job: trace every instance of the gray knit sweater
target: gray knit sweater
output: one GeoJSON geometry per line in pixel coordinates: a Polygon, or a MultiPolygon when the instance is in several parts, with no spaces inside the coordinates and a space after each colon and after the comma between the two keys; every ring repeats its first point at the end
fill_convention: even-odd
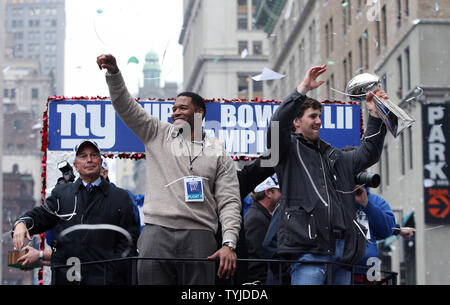
{"type": "Polygon", "coordinates": [[[218,227],[218,216],[222,226],[222,240],[237,242],[241,223],[239,189],[237,174],[232,160],[218,139],[206,137],[202,149],[202,144],[193,142],[181,135],[173,137],[174,125],[164,122],[146,112],[131,96],[127,89],[122,76],[120,72],[113,75],[106,73],[106,79],[109,89],[112,103],[120,118],[139,138],[144,144],[146,149],[147,171],[147,185],[143,210],[145,223],[158,225],[176,229],[201,229],[216,232],[218,227]],[[185,202],[184,185],[184,177],[192,175],[202,177],[205,202],[185,202]],[[193,164],[193,173],[190,172],[189,153],[192,159],[198,155],[193,164]]]}

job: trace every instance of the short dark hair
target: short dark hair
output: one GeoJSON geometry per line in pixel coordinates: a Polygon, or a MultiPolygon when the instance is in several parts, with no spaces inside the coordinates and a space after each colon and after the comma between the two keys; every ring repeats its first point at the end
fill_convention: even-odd
{"type": "Polygon", "coordinates": [[[304,113],[307,109],[312,108],[315,110],[320,109],[318,110],[322,110],[322,104],[318,101],[312,98],[307,97],[303,104],[300,107],[299,113],[296,118],[301,118],[304,114],[304,113]]]}
{"type": "Polygon", "coordinates": [[[182,92],[177,95],[177,97],[183,96],[188,97],[190,97],[195,109],[199,109],[199,108],[203,109],[203,116],[207,115],[206,114],[206,106],[203,98],[199,95],[193,92],[182,92]]]}
{"type": "MultiPolygon", "coordinates": [[[[265,192],[266,190],[263,191],[257,192],[253,192],[251,193],[251,197],[253,200],[254,201],[258,201],[263,200],[266,196],[265,192]]],[[[275,188],[269,188],[271,189],[267,189],[268,191],[273,193],[275,188]]]]}

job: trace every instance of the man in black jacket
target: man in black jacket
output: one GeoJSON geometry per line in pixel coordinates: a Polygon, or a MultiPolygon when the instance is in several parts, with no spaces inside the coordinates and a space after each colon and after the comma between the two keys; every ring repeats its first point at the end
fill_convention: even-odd
{"type": "MultiPolygon", "coordinates": [[[[375,110],[372,93],[367,95],[366,104],[370,113],[365,137],[358,149],[351,152],[343,152],[320,139],[319,134],[321,123],[321,103],[305,96],[307,92],[320,86],[324,81],[317,81],[318,77],[326,71],[326,64],[308,70],[303,81],[291,95],[284,101],[273,115],[271,124],[276,121],[279,123],[279,146],[280,160],[275,169],[279,179],[283,196],[280,202],[280,214],[277,238],[279,255],[289,255],[300,262],[291,267],[291,284],[324,284],[329,271],[333,274],[328,280],[335,284],[350,284],[350,270],[333,263],[333,270],[328,270],[326,262],[334,262],[354,264],[360,260],[365,250],[364,232],[355,220],[356,208],[352,194],[355,188],[353,176],[362,170],[370,167],[378,161],[382,151],[386,129],[375,110]],[[310,261],[324,261],[318,264],[304,263],[310,261]],[[296,128],[292,134],[292,125],[296,128]]],[[[373,92],[380,98],[387,98],[387,94],[377,88],[373,92]]],[[[270,148],[270,137],[267,142],[270,148]]]]}
{"type": "Polygon", "coordinates": [[[75,160],[74,165],[80,176],[74,183],[56,185],[51,194],[46,200],[45,204],[29,211],[19,218],[14,225],[13,241],[15,249],[22,249],[26,238],[30,240],[30,235],[41,233],[53,228],[57,240],[51,256],[51,266],[69,265],[69,267],[53,269],[53,284],[130,284],[130,276],[129,264],[122,262],[73,266],[73,263],[119,258],[126,254],[130,256],[136,255],[136,243],[138,236],[138,228],[134,214],[131,200],[127,192],[109,183],[100,176],[102,161],[100,151],[96,143],[92,141],[86,140],[75,147],[75,160]],[[61,232],[79,224],[92,225],[66,234],[61,237],[61,232]]]}
{"type": "MultiPolygon", "coordinates": [[[[265,259],[265,255],[263,247],[263,241],[270,223],[274,211],[277,204],[281,197],[281,193],[279,189],[278,179],[275,174],[264,181],[255,188],[252,194],[253,203],[245,215],[244,219],[245,229],[245,235],[250,259],[265,259]]],[[[252,282],[258,281],[263,284],[266,283],[266,279],[268,267],[267,263],[257,262],[249,262],[248,272],[249,280],[252,282]]]]}
{"type": "MultiPolygon", "coordinates": [[[[273,167],[269,166],[265,166],[264,162],[269,162],[271,158],[270,151],[255,160],[248,162],[242,169],[237,171],[237,175],[238,177],[241,201],[259,184],[267,178],[274,174],[275,171],[273,167]]],[[[248,282],[248,265],[247,261],[239,261],[237,265],[235,276],[233,280],[228,280],[216,278],[216,285],[223,285],[232,283],[237,284],[243,284],[248,282]]],[[[245,233],[245,225],[242,221],[239,233],[239,238],[236,247],[236,254],[239,259],[248,259],[248,251],[245,233]]],[[[219,245],[222,243],[221,234],[215,234],[219,245]]],[[[243,207],[242,203],[241,216],[244,219],[243,207]]],[[[219,233],[222,230],[218,230],[219,233]]]]}

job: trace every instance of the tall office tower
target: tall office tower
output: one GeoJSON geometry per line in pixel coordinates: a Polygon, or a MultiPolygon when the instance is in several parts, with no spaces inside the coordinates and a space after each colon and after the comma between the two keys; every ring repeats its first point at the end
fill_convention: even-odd
{"type": "Polygon", "coordinates": [[[263,82],[253,82],[251,77],[260,73],[267,64],[269,46],[267,40],[267,35],[253,23],[253,14],[260,0],[244,0],[232,1],[210,0],[184,0],[184,21],[178,42],[183,46],[184,90],[197,92],[205,98],[237,98],[252,99],[258,97],[263,99],[263,82]]]}
{"type": "MultiPolygon", "coordinates": [[[[5,45],[4,24],[3,22],[0,22],[0,72],[1,70],[0,77],[0,126],[3,126],[3,78],[4,60],[4,56],[5,50],[3,46],[5,45]]],[[[3,131],[0,134],[0,227],[3,227],[3,175],[1,174],[3,171],[2,167],[3,145],[3,131]]],[[[0,1],[0,20],[4,20],[5,14],[5,3],[2,1],[0,1]]],[[[2,283],[3,255],[0,255],[0,283],[2,283]]],[[[3,244],[4,243],[0,242],[0,254],[3,253],[3,244]]]]}
{"type": "Polygon", "coordinates": [[[65,39],[65,0],[6,0],[6,9],[5,20],[6,32],[14,34],[14,47],[12,56],[19,58],[35,58],[39,60],[41,73],[51,77],[51,86],[48,95],[64,95],[64,61],[65,39]]]}

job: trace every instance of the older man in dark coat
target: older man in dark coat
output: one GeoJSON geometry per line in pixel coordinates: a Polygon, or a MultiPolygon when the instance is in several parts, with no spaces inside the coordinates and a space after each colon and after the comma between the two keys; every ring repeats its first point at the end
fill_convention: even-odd
{"type": "Polygon", "coordinates": [[[51,266],[71,265],[67,268],[54,269],[52,284],[126,284],[130,281],[128,266],[122,262],[103,264],[81,265],[79,269],[80,278],[72,267],[72,262],[85,262],[119,258],[126,254],[131,255],[136,255],[136,243],[138,236],[138,228],[130,198],[127,192],[107,182],[100,174],[102,163],[100,151],[96,143],[92,141],[86,140],[75,148],[75,160],[74,165],[80,176],[74,183],[56,185],[51,194],[46,200],[45,204],[28,211],[17,220],[14,226],[13,240],[15,249],[22,249],[25,239],[30,239],[30,234],[38,234],[53,228],[57,241],[51,255],[51,266]],[[80,224],[92,225],[93,230],[85,228],[60,236],[64,230],[80,224]],[[105,225],[101,229],[98,224],[105,225]]]}

